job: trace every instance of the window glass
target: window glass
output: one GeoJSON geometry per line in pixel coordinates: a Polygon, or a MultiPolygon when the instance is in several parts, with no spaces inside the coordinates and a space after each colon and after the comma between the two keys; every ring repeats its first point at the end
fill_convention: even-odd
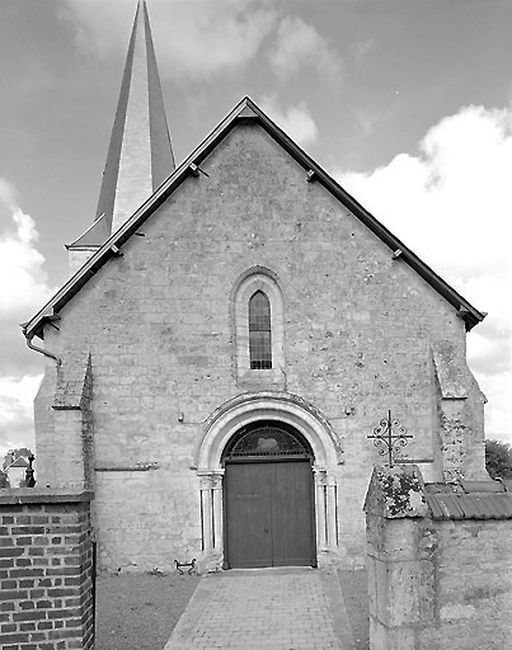
{"type": "Polygon", "coordinates": [[[272,369],[272,364],[271,321],[270,304],[268,297],[260,290],[254,293],[249,302],[249,345],[250,369],[272,369]]]}

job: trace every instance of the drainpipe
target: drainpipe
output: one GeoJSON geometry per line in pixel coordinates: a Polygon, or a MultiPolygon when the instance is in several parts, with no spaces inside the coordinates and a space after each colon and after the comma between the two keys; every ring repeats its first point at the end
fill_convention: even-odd
{"type": "Polygon", "coordinates": [[[42,354],[47,357],[53,359],[56,363],[57,368],[61,366],[62,362],[61,358],[54,354],[48,351],[43,348],[37,346],[32,343],[32,340],[35,335],[34,331],[28,335],[27,335],[25,327],[22,324],[22,330],[25,337],[28,348],[42,354]]]}

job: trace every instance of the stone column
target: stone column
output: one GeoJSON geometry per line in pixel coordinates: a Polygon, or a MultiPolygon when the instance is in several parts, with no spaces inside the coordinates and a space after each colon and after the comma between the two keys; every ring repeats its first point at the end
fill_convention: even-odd
{"type": "Polygon", "coordinates": [[[201,540],[201,548],[203,555],[203,562],[209,568],[220,568],[223,558],[224,545],[223,534],[223,492],[222,482],[224,474],[224,469],[199,470],[198,474],[200,478],[200,496],[201,540]]]}
{"type": "Polygon", "coordinates": [[[325,490],[327,479],[327,473],[325,469],[313,467],[314,485],[315,508],[316,518],[316,539],[318,552],[327,551],[328,531],[328,521],[326,518],[326,507],[325,490]]]}
{"type": "Polygon", "coordinates": [[[313,467],[315,503],[317,552],[327,553],[338,545],[337,506],[337,485],[326,469],[317,467],[313,467]]]}

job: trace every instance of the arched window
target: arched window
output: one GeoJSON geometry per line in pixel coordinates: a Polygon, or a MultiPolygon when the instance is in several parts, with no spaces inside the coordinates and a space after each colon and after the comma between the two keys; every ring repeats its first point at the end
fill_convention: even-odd
{"type": "Polygon", "coordinates": [[[248,310],[249,346],[250,368],[255,370],[272,369],[271,312],[270,301],[263,291],[257,290],[251,297],[249,301],[248,310]]]}
{"type": "Polygon", "coordinates": [[[257,266],[245,271],[234,284],[231,296],[231,304],[233,319],[233,329],[236,360],[237,381],[241,387],[249,389],[257,386],[260,390],[267,386],[274,388],[284,388],[285,381],[284,338],[284,312],[283,295],[274,272],[264,267],[257,266]]]}

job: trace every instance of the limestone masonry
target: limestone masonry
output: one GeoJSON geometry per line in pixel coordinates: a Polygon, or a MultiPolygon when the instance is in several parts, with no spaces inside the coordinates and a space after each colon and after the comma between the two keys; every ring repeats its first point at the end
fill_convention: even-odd
{"type": "Polygon", "coordinates": [[[370,624],[370,648],[377,650],[494,650],[511,647],[512,625],[510,614],[512,603],[512,549],[510,542],[512,527],[512,494],[502,483],[490,481],[463,481],[461,486],[425,484],[417,466],[392,468],[379,467],[374,470],[365,502],[368,549],[367,557],[370,624]]]}

